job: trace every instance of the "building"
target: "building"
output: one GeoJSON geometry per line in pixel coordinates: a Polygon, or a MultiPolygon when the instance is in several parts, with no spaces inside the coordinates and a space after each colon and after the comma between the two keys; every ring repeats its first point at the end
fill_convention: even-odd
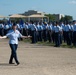
{"type": "Polygon", "coordinates": [[[40,15],[44,15],[46,13],[34,10],[28,10],[27,12],[23,13],[23,15],[28,16],[35,14],[40,15]]]}
{"type": "Polygon", "coordinates": [[[28,16],[28,18],[26,18],[26,21],[46,21],[44,20],[48,21],[48,17],[44,15],[46,14],[43,12],[38,11],[34,10],[28,10],[28,11],[22,14],[23,15],[28,16]]]}
{"type": "MultiPolygon", "coordinates": [[[[44,12],[42,12],[34,10],[29,10],[21,14],[22,15],[26,16],[25,21],[49,21],[49,17],[45,16],[46,13],[44,12]]],[[[62,17],[66,17],[65,16],[64,14],[52,14],[54,17],[55,21],[59,21],[62,17]]]]}
{"type": "Polygon", "coordinates": [[[55,21],[59,21],[62,17],[66,17],[65,16],[64,14],[53,14],[54,18],[55,16],[55,21]]]}

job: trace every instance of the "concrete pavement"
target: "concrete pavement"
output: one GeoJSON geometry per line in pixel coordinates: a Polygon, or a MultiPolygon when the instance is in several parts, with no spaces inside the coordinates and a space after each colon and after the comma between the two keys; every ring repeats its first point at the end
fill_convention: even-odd
{"type": "Polygon", "coordinates": [[[33,45],[28,43],[20,42],[19,41],[18,53],[18,57],[21,64],[19,66],[11,65],[8,64],[9,59],[10,55],[10,51],[11,51],[8,44],[8,40],[6,39],[0,39],[0,75],[76,75],[76,49],[64,48],[58,48],[45,46],[33,45]]]}

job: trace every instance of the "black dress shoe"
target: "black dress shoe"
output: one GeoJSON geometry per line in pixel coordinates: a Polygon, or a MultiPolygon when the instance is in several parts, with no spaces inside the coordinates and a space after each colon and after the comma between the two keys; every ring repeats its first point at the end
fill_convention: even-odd
{"type": "Polygon", "coordinates": [[[21,63],[17,63],[17,67],[19,64],[21,63]]]}
{"type": "Polygon", "coordinates": [[[53,47],[58,47],[56,45],[53,47]]]}

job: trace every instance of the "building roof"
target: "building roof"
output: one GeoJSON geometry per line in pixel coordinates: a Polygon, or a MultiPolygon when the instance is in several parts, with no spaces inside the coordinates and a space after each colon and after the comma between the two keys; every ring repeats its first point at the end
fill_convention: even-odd
{"type": "Polygon", "coordinates": [[[47,16],[36,14],[35,14],[28,16],[28,17],[32,18],[30,17],[35,18],[40,18],[47,17],[47,16]]]}
{"type": "Polygon", "coordinates": [[[28,16],[25,16],[17,14],[14,14],[9,17],[11,18],[26,18],[28,16]]]}
{"type": "Polygon", "coordinates": [[[4,16],[0,15],[0,18],[6,18],[6,16],[4,16]]]}

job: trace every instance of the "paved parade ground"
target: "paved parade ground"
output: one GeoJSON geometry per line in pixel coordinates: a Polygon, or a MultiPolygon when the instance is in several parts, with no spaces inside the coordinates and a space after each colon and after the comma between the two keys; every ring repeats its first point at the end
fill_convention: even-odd
{"type": "Polygon", "coordinates": [[[20,65],[19,66],[13,65],[9,65],[8,63],[10,55],[10,50],[7,39],[0,39],[0,75],[76,75],[76,49],[64,48],[58,48],[47,46],[40,46],[36,44],[35,46],[35,44],[33,45],[28,43],[20,42],[19,43],[18,52],[18,56],[20,63],[20,65]]]}

